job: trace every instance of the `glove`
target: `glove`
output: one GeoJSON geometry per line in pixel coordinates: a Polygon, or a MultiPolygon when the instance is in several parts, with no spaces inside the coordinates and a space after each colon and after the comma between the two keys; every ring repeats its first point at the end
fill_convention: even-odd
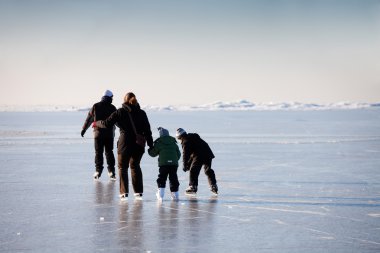
{"type": "Polygon", "coordinates": [[[81,135],[83,138],[85,133],[87,131],[83,129],[82,128],[81,135]]]}

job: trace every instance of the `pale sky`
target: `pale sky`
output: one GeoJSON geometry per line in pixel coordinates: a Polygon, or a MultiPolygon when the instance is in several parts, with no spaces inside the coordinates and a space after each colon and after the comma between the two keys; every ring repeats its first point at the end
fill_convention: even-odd
{"type": "Polygon", "coordinates": [[[106,88],[114,92],[114,105],[120,105],[126,92],[133,91],[142,105],[161,105],[204,104],[219,101],[233,101],[244,99],[254,102],[303,102],[326,103],[343,101],[364,102],[380,102],[380,0],[261,0],[87,0],[0,0],[0,105],[72,105],[87,106],[99,101],[106,88]]]}

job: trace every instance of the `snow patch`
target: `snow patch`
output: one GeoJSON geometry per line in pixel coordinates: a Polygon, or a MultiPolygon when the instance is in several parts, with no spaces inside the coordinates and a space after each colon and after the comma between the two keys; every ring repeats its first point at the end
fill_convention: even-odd
{"type": "Polygon", "coordinates": [[[369,213],[368,216],[375,217],[376,218],[380,218],[380,213],[369,213]]]}

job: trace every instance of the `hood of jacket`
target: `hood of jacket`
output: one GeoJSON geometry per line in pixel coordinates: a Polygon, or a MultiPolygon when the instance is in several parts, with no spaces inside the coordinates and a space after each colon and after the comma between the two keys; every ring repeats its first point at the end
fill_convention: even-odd
{"type": "Polygon", "coordinates": [[[112,104],[113,98],[108,96],[104,96],[101,98],[101,102],[103,102],[107,103],[112,104]]]}
{"type": "Polygon", "coordinates": [[[129,112],[133,112],[132,111],[138,110],[140,109],[140,105],[138,104],[135,105],[123,103],[122,105],[123,106],[121,107],[129,112]]]}
{"type": "Polygon", "coordinates": [[[174,137],[167,135],[169,136],[163,136],[158,139],[158,141],[165,145],[172,145],[173,143],[177,143],[176,139],[174,137]]]}

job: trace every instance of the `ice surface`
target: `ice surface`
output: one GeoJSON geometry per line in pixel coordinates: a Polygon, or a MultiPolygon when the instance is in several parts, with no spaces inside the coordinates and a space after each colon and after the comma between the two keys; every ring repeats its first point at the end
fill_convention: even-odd
{"type": "Polygon", "coordinates": [[[199,192],[197,198],[185,196],[184,191],[188,183],[187,175],[179,169],[180,191],[180,201],[171,201],[168,188],[163,202],[156,201],[157,159],[145,155],[142,162],[144,181],[144,196],[142,201],[135,201],[132,193],[127,202],[120,202],[118,197],[119,187],[118,182],[109,181],[107,172],[97,181],[92,180],[94,156],[92,134],[90,129],[82,139],[79,133],[87,112],[0,112],[0,252],[362,252],[380,252],[380,109],[373,108],[357,110],[290,111],[148,111],[154,135],[158,136],[156,128],[161,125],[174,134],[176,128],[182,127],[189,132],[197,132],[210,144],[216,156],[213,163],[219,186],[219,194],[216,198],[209,190],[204,172],[200,176],[199,192]]]}

